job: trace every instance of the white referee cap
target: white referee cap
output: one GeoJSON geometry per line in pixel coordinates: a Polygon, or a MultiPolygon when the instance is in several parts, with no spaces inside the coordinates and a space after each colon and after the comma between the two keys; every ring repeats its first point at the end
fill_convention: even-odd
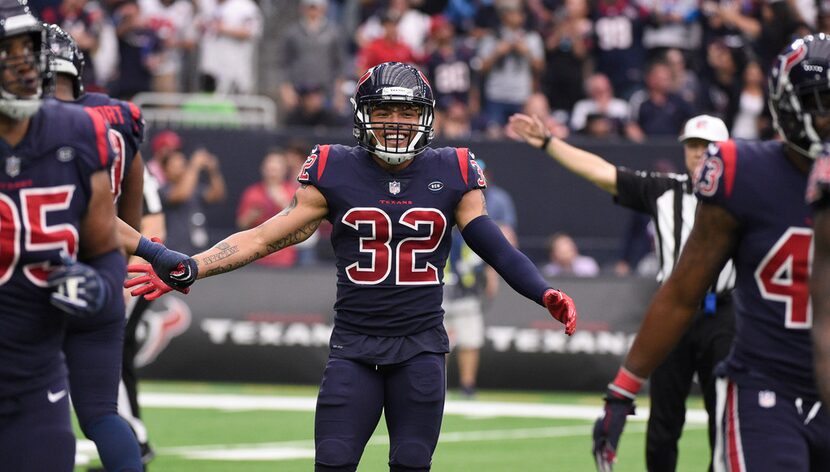
{"type": "Polygon", "coordinates": [[[697,138],[713,142],[727,141],[729,138],[729,133],[724,121],[716,117],[708,115],[699,115],[688,120],[684,128],[683,132],[678,139],[679,143],[688,139],[697,138]]]}

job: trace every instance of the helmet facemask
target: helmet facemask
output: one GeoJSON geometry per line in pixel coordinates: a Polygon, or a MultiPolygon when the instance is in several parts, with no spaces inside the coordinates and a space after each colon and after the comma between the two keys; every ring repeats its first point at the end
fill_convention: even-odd
{"type": "Polygon", "coordinates": [[[376,99],[369,98],[363,99],[359,105],[352,99],[355,110],[355,136],[364,148],[391,165],[398,165],[414,157],[423,150],[432,139],[434,135],[433,123],[434,115],[432,104],[422,103],[404,94],[399,96],[385,95],[376,99]],[[413,123],[378,121],[372,121],[372,113],[376,108],[396,105],[403,107],[412,107],[418,115],[418,123],[413,123]]]}
{"type": "MultiPolygon", "coordinates": [[[[43,40],[42,32],[25,33],[31,40],[22,54],[11,55],[12,53],[6,49],[0,50],[0,113],[16,120],[20,120],[30,117],[35,114],[41,105],[43,94],[43,78],[48,71],[46,56],[42,48],[43,40]]],[[[9,37],[14,38],[25,35],[21,34],[9,37]]],[[[6,44],[14,39],[5,39],[6,44]]]]}

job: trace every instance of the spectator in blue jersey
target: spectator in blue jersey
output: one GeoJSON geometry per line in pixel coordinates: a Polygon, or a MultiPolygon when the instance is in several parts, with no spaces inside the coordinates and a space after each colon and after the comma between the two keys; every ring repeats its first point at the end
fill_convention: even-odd
{"type": "Polygon", "coordinates": [[[642,40],[643,29],[649,20],[649,12],[635,0],[600,0],[593,3],[590,18],[593,22],[594,44],[592,51],[596,69],[609,77],[617,94],[622,97],[627,97],[640,86],[643,79],[643,68],[646,58],[642,40]]]}
{"type": "Polygon", "coordinates": [[[512,246],[487,212],[483,192],[487,182],[473,154],[466,148],[428,148],[433,135],[434,100],[431,87],[421,72],[410,65],[392,62],[373,67],[360,78],[354,97],[354,134],[360,146],[318,145],[307,159],[298,178],[301,185],[288,208],[256,228],[234,234],[203,253],[190,257],[142,239],[137,252],[151,264],[129,269],[143,274],[126,284],[137,287],[132,293],[156,297],[176,287],[186,288],[198,279],[232,271],[264,256],[307,239],[325,218],[333,223],[332,246],[337,257],[338,289],[330,353],[320,387],[315,417],[315,471],[355,471],[383,412],[390,437],[388,467],[393,471],[429,471],[441,427],[446,389],[446,354],[450,348],[441,310],[443,270],[450,250],[452,227],[457,226],[465,242],[519,293],[543,306],[573,334],[577,315],[572,300],[545,281],[528,258],[512,246]]]}
{"type": "Polygon", "coordinates": [[[443,16],[437,15],[432,18],[430,33],[429,52],[425,60],[426,72],[431,79],[436,101],[436,119],[440,121],[455,102],[464,107],[470,116],[475,116],[480,108],[480,95],[478,85],[478,78],[471,64],[475,56],[475,50],[469,42],[456,37],[453,25],[443,16]]]}
{"type": "Polygon", "coordinates": [[[685,123],[694,113],[692,106],[672,91],[671,70],[665,62],[655,61],[649,65],[646,74],[646,89],[637,92],[631,99],[632,120],[647,137],[658,136],[677,136],[685,123]]]}

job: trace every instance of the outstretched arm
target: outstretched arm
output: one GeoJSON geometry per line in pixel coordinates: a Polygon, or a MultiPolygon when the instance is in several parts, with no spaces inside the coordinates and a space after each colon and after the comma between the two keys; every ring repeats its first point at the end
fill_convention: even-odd
{"type": "Polygon", "coordinates": [[[304,241],[312,235],[328,212],[327,204],[322,194],[313,186],[303,185],[296,192],[290,205],[278,214],[254,228],[233,234],[210,249],[194,256],[198,269],[198,279],[231,271],[284,248],[304,241]]]}
{"type": "Polygon", "coordinates": [[[296,192],[291,204],[278,214],[254,228],[233,234],[210,249],[192,257],[171,250],[158,243],[151,242],[145,238],[141,238],[134,253],[148,261],[149,265],[130,265],[129,272],[144,274],[125,282],[125,288],[135,287],[131,293],[135,296],[144,295],[149,299],[154,299],[173,289],[183,291],[197,279],[232,271],[253,261],[284,248],[304,241],[312,235],[328,212],[327,204],[322,194],[314,186],[303,185],[296,192]]]}
{"type": "Polygon", "coordinates": [[[815,366],[817,383],[824,402],[830,404],[830,207],[816,211],[814,221],[814,254],[810,284],[812,301],[814,313],[814,321],[812,332],[815,366]]]}
{"type": "Polygon", "coordinates": [[[568,170],[591,182],[603,190],[613,195],[617,195],[617,172],[616,167],[599,156],[570,145],[560,139],[551,136],[540,119],[536,116],[530,116],[522,114],[513,114],[509,120],[509,125],[514,132],[530,145],[537,148],[544,147],[544,151],[568,170]]]}
{"type": "Polygon", "coordinates": [[[456,222],[467,245],[489,265],[498,272],[509,285],[520,294],[547,308],[554,318],[566,325],[565,333],[571,335],[575,330],[577,316],[573,300],[561,291],[551,288],[528,258],[510,244],[496,224],[487,216],[484,195],[481,190],[472,190],[463,196],[455,211],[456,222]]]}

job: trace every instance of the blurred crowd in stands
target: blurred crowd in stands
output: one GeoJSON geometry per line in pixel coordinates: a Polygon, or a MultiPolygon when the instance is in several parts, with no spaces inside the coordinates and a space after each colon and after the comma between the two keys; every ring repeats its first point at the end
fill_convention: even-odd
{"type": "Polygon", "coordinates": [[[267,95],[277,101],[281,126],[340,127],[351,123],[349,96],[359,76],[374,64],[394,59],[418,65],[432,82],[437,98],[439,135],[460,139],[476,135],[503,137],[507,116],[520,110],[541,115],[555,135],[582,134],[601,139],[624,139],[641,142],[653,136],[675,136],[687,118],[704,112],[723,118],[737,139],[769,136],[771,128],[764,97],[764,75],[775,54],[795,36],[817,31],[830,31],[830,2],[819,0],[259,0],[33,0],[31,6],[43,20],[60,25],[73,35],[88,57],[87,90],[103,90],[123,99],[144,91],[267,95]]]}

